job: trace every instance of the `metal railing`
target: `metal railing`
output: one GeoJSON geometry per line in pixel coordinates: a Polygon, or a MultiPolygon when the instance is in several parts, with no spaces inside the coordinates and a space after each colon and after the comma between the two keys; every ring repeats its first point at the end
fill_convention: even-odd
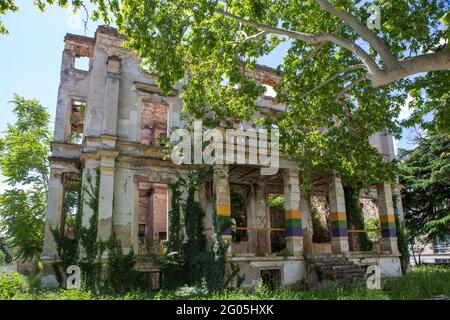
{"type": "Polygon", "coordinates": [[[434,251],[434,253],[439,254],[443,254],[450,253],[450,246],[440,245],[435,245],[433,249],[434,251]]]}

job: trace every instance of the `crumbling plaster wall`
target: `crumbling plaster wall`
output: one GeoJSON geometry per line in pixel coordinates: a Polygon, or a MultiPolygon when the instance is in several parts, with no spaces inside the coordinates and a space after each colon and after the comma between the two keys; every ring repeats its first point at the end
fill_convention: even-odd
{"type": "MultiPolygon", "coordinates": [[[[158,162],[150,163],[135,164],[125,159],[123,160],[119,159],[116,165],[116,170],[114,187],[113,226],[117,236],[122,241],[122,246],[126,251],[133,247],[134,252],[138,252],[138,248],[139,238],[138,240],[139,210],[139,182],[144,181],[149,183],[162,184],[167,184],[175,181],[177,172],[174,168],[163,164],[158,165],[158,162]]],[[[163,224],[160,220],[159,228],[163,224]]]]}
{"type": "Polygon", "coordinates": [[[62,143],[67,142],[68,137],[70,130],[70,126],[69,121],[72,99],[76,99],[86,101],[88,96],[90,77],[90,72],[75,69],[75,58],[82,56],[86,56],[91,57],[94,44],[93,39],[68,34],[65,38],[65,46],[62,55],[60,78],[60,82],[58,94],[54,132],[54,141],[62,143]]]}

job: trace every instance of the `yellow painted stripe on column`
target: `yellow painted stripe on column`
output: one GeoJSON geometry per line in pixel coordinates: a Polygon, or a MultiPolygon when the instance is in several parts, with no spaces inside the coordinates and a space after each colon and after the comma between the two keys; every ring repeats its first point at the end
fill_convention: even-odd
{"type": "Polygon", "coordinates": [[[220,216],[230,216],[231,214],[231,210],[230,205],[218,205],[216,206],[217,214],[220,216]]]}
{"type": "Polygon", "coordinates": [[[299,219],[301,218],[301,214],[300,210],[286,210],[285,213],[285,219],[299,219]]]}
{"type": "Polygon", "coordinates": [[[386,223],[395,222],[395,216],[391,214],[387,214],[389,215],[380,215],[379,218],[381,223],[386,223]]]}
{"type": "Polygon", "coordinates": [[[331,214],[330,212],[330,217],[331,221],[345,221],[346,219],[346,213],[344,212],[332,212],[331,214]]]}

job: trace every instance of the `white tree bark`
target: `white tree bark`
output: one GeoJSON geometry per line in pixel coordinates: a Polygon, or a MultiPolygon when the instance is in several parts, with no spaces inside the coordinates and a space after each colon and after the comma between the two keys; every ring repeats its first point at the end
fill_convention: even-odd
{"type": "Polygon", "coordinates": [[[355,32],[375,50],[384,63],[384,67],[382,69],[373,58],[360,46],[349,40],[332,33],[325,33],[313,34],[300,32],[272,26],[253,21],[219,9],[215,9],[215,13],[228,18],[233,19],[241,23],[261,30],[257,37],[268,33],[286,36],[292,39],[299,40],[311,45],[315,45],[320,48],[325,43],[331,42],[342,48],[347,49],[357,56],[364,66],[367,72],[365,79],[370,80],[373,87],[379,87],[413,75],[425,72],[445,70],[450,68],[450,50],[444,50],[406,58],[402,60],[397,60],[389,48],[382,39],[377,36],[368,28],[362,24],[354,17],[346,12],[337,9],[326,0],[317,0],[324,10],[340,19],[350,26],[355,32]]]}

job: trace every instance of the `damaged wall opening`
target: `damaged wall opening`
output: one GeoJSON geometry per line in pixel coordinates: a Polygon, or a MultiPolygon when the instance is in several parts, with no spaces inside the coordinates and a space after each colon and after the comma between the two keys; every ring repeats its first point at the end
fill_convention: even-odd
{"type": "Polygon", "coordinates": [[[84,71],[89,71],[90,62],[90,58],[89,57],[81,56],[79,57],[75,57],[74,65],[74,69],[84,71]]]}
{"type": "Polygon", "coordinates": [[[273,291],[280,287],[281,283],[281,270],[279,269],[265,269],[261,270],[260,271],[260,280],[268,289],[273,291]]]}
{"type": "Polygon", "coordinates": [[[331,243],[330,216],[330,212],[328,200],[325,196],[321,195],[319,196],[311,196],[311,215],[313,231],[312,239],[314,243],[331,243]]]}
{"type": "Polygon", "coordinates": [[[242,228],[247,228],[247,206],[246,195],[243,193],[246,191],[238,189],[238,190],[233,189],[230,190],[231,212],[231,216],[233,224],[235,228],[232,233],[232,241],[239,242],[248,241],[248,237],[247,230],[242,228]]]}
{"type": "Polygon", "coordinates": [[[271,228],[270,235],[271,248],[271,252],[274,253],[281,251],[286,248],[285,231],[279,229],[283,229],[285,226],[285,217],[284,196],[275,194],[269,194],[268,201],[270,212],[270,224],[271,228]]]}
{"type": "Polygon", "coordinates": [[[152,271],[150,272],[141,272],[141,279],[142,289],[156,291],[161,289],[161,281],[162,277],[160,271],[152,271]]]}
{"type": "Polygon", "coordinates": [[[159,145],[163,145],[164,141],[167,136],[167,125],[168,121],[167,106],[165,103],[157,103],[145,101],[142,103],[141,118],[141,128],[140,139],[142,144],[155,146],[159,145]]]}
{"type": "Polygon", "coordinates": [[[81,188],[81,181],[79,173],[63,173],[62,177],[64,189],[63,204],[62,209],[60,231],[60,235],[73,239],[75,235],[76,223],[78,214],[80,214],[81,188]]]}
{"type": "Polygon", "coordinates": [[[166,184],[143,182],[139,182],[139,212],[138,225],[139,247],[139,253],[144,255],[158,252],[162,242],[166,240],[167,236],[168,197],[168,187],[166,184]]]}
{"type": "Polygon", "coordinates": [[[83,142],[84,132],[84,123],[86,107],[86,102],[79,100],[72,100],[70,118],[70,130],[68,140],[69,143],[76,144],[80,144],[83,142]]]}

